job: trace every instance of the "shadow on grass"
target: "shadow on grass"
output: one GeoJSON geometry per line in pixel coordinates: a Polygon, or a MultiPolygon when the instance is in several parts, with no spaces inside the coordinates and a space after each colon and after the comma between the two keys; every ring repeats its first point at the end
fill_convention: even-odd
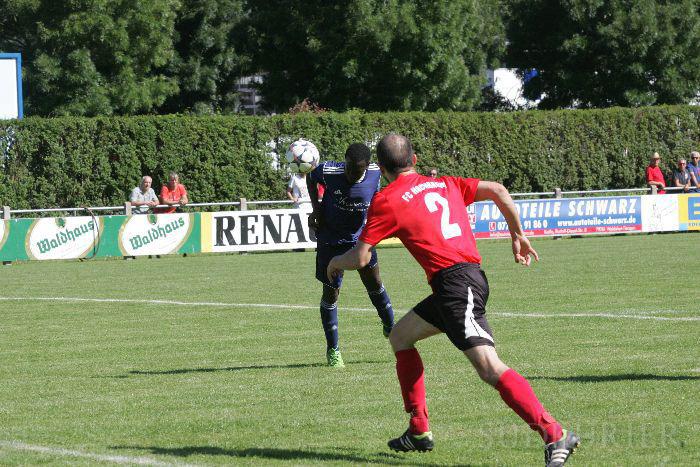
{"type": "MultiPolygon", "coordinates": [[[[223,456],[235,458],[255,458],[294,461],[339,461],[360,464],[402,465],[435,467],[444,464],[436,464],[423,462],[424,457],[414,460],[409,457],[392,453],[379,452],[375,453],[362,453],[361,451],[347,448],[338,448],[331,451],[327,450],[266,448],[227,449],[211,446],[186,446],[178,448],[168,448],[153,446],[136,446],[120,445],[118,446],[109,446],[110,449],[125,450],[140,450],[147,451],[152,454],[182,457],[187,457],[195,455],[223,456]]],[[[464,467],[469,467],[469,464],[458,464],[464,467]]]]}
{"type": "Polygon", "coordinates": [[[595,375],[559,376],[530,376],[526,379],[533,380],[547,380],[569,382],[596,383],[626,381],[687,381],[700,380],[700,376],[678,375],[664,375],[631,373],[631,374],[595,375]]]}
{"type": "MultiPolygon", "coordinates": [[[[200,373],[220,372],[229,371],[257,370],[280,369],[308,368],[321,367],[325,367],[328,365],[318,362],[316,363],[304,363],[280,365],[254,365],[240,366],[222,367],[216,368],[212,367],[194,368],[189,368],[165,370],[134,370],[129,372],[128,375],[172,375],[177,374],[200,373]]],[[[360,365],[365,364],[377,364],[386,363],[389,361],[353,361],[349,362],[344,362],[346,366],[360,365]]],[[[122,378],[127,376],[118,376],[122,378]]]]}

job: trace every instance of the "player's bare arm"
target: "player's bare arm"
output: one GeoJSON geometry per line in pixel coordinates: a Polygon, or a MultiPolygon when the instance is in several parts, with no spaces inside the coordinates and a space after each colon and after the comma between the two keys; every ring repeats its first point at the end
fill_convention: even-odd
{"type": "Polygon", "coordinates": [[[363,268],[370,262],[372,245],[366,243],[359,240],[353,248],[342,255],[336,256],[330,260],[327,270],[327,275],[330,281],[331,281],[345,270],[355,270],[363,268]]]}
{"type": "Polygon", "coordinates": [[[490,200],[494,202],[504,216],[510,231],[512,239],[512,248],[515,262],[528,266],[530,266],[532,257],[539,262],[539,257],[536,251],[532,247],[528,238],[524,235],[517,210],[511,196],[508,191],[502,184],[495,182],[483,181],[479,181],[475,198],[475,201],[479,201],[490,200]]]}

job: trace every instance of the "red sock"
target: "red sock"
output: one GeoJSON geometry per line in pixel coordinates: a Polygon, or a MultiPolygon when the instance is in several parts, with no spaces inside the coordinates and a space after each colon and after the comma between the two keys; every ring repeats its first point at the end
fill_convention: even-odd
{"type": "Polygon", "coordinates": [[[515,371],[509,368],[506,372],[501,375],[496,387],[505,403],[512,409],[534,430],[539,432],[545,443],[549,443],[559,440],[563,435],[561,426],[544,408],[536,396],[527,380],[515,371]]]}
{"type": "Polygon", "coordinates": [[[429,431],[429,427],[424,380],[424,368],[419,354],[417,350],[414,348],[396,352],[396,369],[401,388],[402,395],[406,412],[410,413],[411,417],[409,425],[410,432],[414,434],[420,434],[429,431]]]}

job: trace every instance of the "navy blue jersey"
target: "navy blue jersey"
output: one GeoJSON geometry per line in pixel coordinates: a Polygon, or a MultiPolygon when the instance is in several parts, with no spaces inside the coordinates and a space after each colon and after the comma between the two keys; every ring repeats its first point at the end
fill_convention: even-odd
{"type": "Polygon", "coordinates": [[[371,163],[362,178],[357,183],[349,183],[345,175],[345,162],[338,162],[328,161],[318,165],[310,174],[311,181],[324,184],[325,190],[321,206],[323,218],[323,226],[316,234],[318,242],[328,245],[335,245],[355,243],[366,220],[367,212],[372,198],[379,188],[381,175],[378,165],[371,163]]]}

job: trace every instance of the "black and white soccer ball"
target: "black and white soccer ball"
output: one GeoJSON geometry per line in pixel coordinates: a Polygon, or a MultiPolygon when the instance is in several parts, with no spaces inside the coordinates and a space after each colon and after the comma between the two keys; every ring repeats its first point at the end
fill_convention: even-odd
{"type": "Polygon", "coordinates": [[[320,160],[320,155],[318,150],[312,142],[304,139],[299,139],[291,144],[286,152],[286,156],[291,172],[296,173],[307,173],[314,169],[318,164],[320,160]]]}

